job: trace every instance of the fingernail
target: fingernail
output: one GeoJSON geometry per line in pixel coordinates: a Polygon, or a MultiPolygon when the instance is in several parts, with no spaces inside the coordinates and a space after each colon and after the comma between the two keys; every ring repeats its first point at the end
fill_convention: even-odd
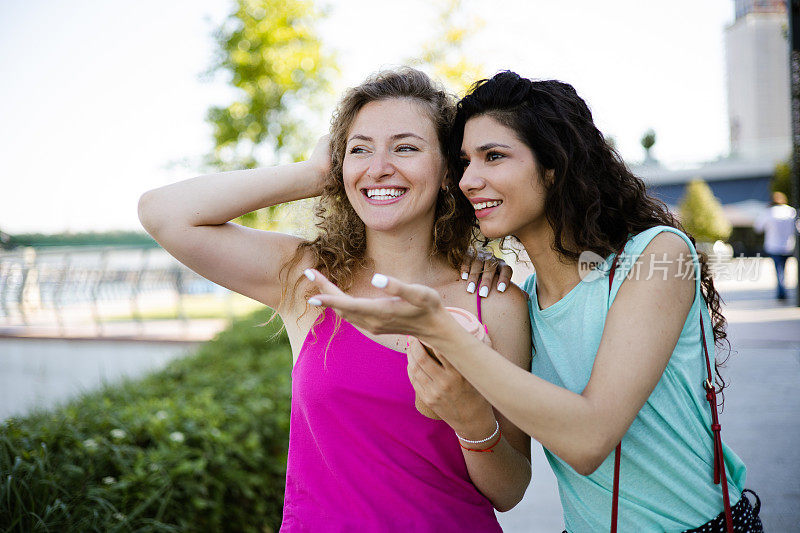
{"type": "Polygon", "coordinates": [[[482,286],[479,291],[479,296],[484,298],[488,296],[489,291],[489,287],[487,286],[482,286]]]}
{"type": "Polygon", "coordinates": [[[316,280],[315,279],[315,275],[314,272],[310,269],[305,269],[304,272],[305,277],[309,280],[312,281],[316,280]]]}
{"type": "Polygon", "coordinates": [[[313,297],[308,299],[308,303],[311,305],[316,306],[321,306],[322,304],[321,300],[313,297]]]}
{"type": "Polygon", "coordinates": [[[468,278],[468,273],[464,272],[462,272],[461,275],[461,279],[463,280],[467,280],[468,278]]]}
{"type": "Polygon", "coordinates": [[[467,292],[471,294],[475,292],[475,284],[474,282],[470,282],[467,287],[467,292]]]}
{"type": "Polygon", "coordinates": [[[377,273],[372,277],[371,283],[372,285],[378,288],[385,288],[388,283],[388,278],[384,275],[377,273]]]}
{"type": "Polygon", "coordinates": [[[502,293],[503,292],[505,291],[507,287],[506,283],[502,283],[502,282],[498,284],[497,290],[502,293]]]}

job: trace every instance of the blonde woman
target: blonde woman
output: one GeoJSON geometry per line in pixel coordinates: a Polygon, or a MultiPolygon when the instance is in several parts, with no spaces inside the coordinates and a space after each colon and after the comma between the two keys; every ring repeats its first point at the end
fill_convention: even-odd
{"type": "Polygon", "coordinates": [[[442,420],[423,417],[415,407],[415,391],[408,378],[405,335],[371,335],[342,320],[334,312],[307,306],[307,298],[315,291],[310,281],[322,273],[354,298],[378,295],[371,281],[377,271],[433,287],[445,303],[481,314],[496,349],[517,367],[529,368],[530,342],[525,296],[516,286],[483,301],[482,314],[475,294],[464,292],[460,269],[470,242],[473,214],[448,172],[444,154],[453,108],[450,98],[421,72],[407,69],[377,75],[345,94],[334,117],[330,140],[323,138],[308,161],[289,165],[203,176],[144,193],[140,201],[140,218],[145,228],[167,251],[204,277],[276,309],[284,321],[294,355],[291,427],[282,531],[500,531],[493,509],[508,510],[521,500],[530,478],[529,438],[495,411],[487,401],[448,364],[437,369],[437,380],[447,385],[428,404],[442,420]],[[318,195],[319,237],[309,241],[285,234],[253,230],[229,222],[237,216],[264,207],[318,195]]]}

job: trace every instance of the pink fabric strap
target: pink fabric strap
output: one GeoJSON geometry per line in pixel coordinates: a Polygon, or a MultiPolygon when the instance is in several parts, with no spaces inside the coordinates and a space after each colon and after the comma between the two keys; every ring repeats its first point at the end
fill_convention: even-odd
{"type": "MultiPolygon", "coordinates": [[[[721,484],[723,498],[727,533],[733,533],[733,523],[721,436],[721,426],[719,422],[716,397],[717,391],[715,390],[710,358],[705,336],[704,325],[701,311],[700,318],[701,335],[708,377],[703,386],[706,391],[706,398],[710,405],[712,417],[712,423],[711,427],[714,443],[714,484],[721,484]]],[[[621,441],[615,449],[615,457],[613,487],[611,525],[611,533],[617,533],[619,489],[620,466],[621,460],[621,441]]],[[[609,295],[611,291],[614,277],[618,263],[618,259],[624,249],[624,245],[615,257],[609,275],[609,295]]]]}

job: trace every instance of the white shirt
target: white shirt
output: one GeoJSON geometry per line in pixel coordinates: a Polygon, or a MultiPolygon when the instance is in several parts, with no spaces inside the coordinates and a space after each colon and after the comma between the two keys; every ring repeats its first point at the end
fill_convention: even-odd
{"type": "Polygon", "coordinates": [[[754,223],[754,230],[765,233],[764,242],[764,249],[767,254],[782,255],[793,254],[795,246],[795,239],[796,229],[795,224],[796,210],[788,205],[775,205],[768,208],[754,223]]]}

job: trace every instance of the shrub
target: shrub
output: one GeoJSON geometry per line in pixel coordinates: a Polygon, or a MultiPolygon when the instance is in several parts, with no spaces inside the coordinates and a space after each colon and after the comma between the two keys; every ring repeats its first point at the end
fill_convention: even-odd
{"type": "Polygon", "coordinates": [[[196,354],[172,362],[166,369],[137,380],[129,380],[83,396],[55,410],[37,412],[25,417],[9,419],[0,425],[0,531],[274,531],[280,524],[284,490],[291,390],[291,352],[285,335],[276,335],[282,325],[277,319],[265,327],[255,327],[263,320],[263,310],[235,323],[201,348],[196,354]]]}
{"type": "Polygon", "coordinates": [[[681,224],[697,240],[703,242],[712,242],[726,239],[730,236],[732,228],[725,214],[719,201],[714,195],[709,186],[701,179],[694,179],[686,187],[686,192],[679,205],[681,224]]]}

